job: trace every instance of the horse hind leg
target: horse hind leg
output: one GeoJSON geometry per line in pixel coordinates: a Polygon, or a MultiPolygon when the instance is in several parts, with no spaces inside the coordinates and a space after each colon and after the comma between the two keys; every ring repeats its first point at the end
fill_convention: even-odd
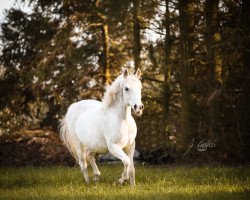
{"type": "Polygon", "coordinates": [[[86,184],[89,184],[89,179],[87,167],[87,155],[86,150],[80,143],[77,148],[77,152],[79,163],[82,173],[83,173],[86,184]]]}
{"type": "Polygon", "coordinates": [[[91,166],[93,170],[94,176],[93,181],[95,182],[99,181],[101,173],[100,172],[96,164],[94,156],[92,153],[88,153],[88,159],[91,166]]]}

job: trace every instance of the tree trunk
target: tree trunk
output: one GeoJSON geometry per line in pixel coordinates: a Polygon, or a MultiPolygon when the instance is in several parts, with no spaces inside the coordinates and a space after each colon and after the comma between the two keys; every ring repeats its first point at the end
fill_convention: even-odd
{"type": "MultiPolygon", "coordinates": [[[[209,94],[211,95],[216,92],[221,84],[222,80],[221,75],[222,68],[221,63],[222,65],[221,57],[219,49],[219,45],[220,37],[219,28],[218,11],[219,13],[218,6],[219,0],[206,0],[205,4],[205,8],[206,30],[207,34],[206,39],[206,44],[208,53],[209,81],[209,94]]],[[[209,132],[210,136],[213,136],[214,132],[217,132],[219,119],[218,106],[219,101],[215,98],[213,98],[209,103],[209,132]]]]}
{"type": "Polygon", "coordinates": [[[139,14],[139,10],[140,0],[133,0],[133,37],[133,47],[134,65],[136,71],[141,65],[141,60],[140,56],[141,50],[140,31],[140,25],[139,14]]]}
{"type": "Polygon", "coordinates": [[[107,86],[108,85],[111,83],[110,68],[109,53],[110,55],[109,48],[109,37],[108,26],[105,22],[102,26],[102,30],[103,46],[103,84],[107,86]]]}
{"type": "Polygon", "coordinates": [[[241,138],[243,142],[244,145],[243,150],[247,159],[249,160],[250,158],[249,143],[250,145],[250,102],[250,71],[250,38],[249,34],[250,30],[250,16],[248,12],[249,12],[250,8],[250,1],[248,0],[243,0],[242,3],[242,11],[241,15],[242,27],[243,28],[245,32],[246,38],[244,45],[242,54],[244,70],[244,75],[245,75],[244,79],[245,81],[242,87],[242,94],[240,103],[241,109],[239,110],[241,118],[240,121],[240,131],[242,134],[241,138]]]}
{"type": "Polygon", "coordinates": [[[218,11],[219,13],[218,6],[219,0],[206,0],[205,5],[205,14],[206,24],[207,38],[206,36],[207,42],[207,47],[209,56],[208,56],[210,79],[213,84],[218,84],[222,82],[221,73],[222,69],[221,62],[222,64],[221,57],[221,56],[219,52],[219,42],[221,37],[219,31],[219,26],[218,11]]]}
{"type": "Polygon", "coordinates": [[[164,23],[166,33],[165,38],[164,60],[164,68],[163,72],[164,74],[163,93],[163,126],[164,130],[163,131],[165,138],[165,144],[167,141],[167,133],[165,132],[169,117],[169,110],[170,92],[169,82],[170,74],[170,58],[171,48],[170,29],[170,21],[169,4],[169,0],[165,0],[165,5],[166,9],[165,14],[165,25],[164,23]]]}
{"type": "Polygon", "coordinates": [[[148,48],[149,58],[153,66],[153,69],[156,69],[154,70],[158,69],[158,65],[157,60],[154,53],[154,48],[152,44],[153,43],[150,43],[148,48]]]}
{"type": "Polygon", "coordinates": [[[196,114],[196,95],[194,92],[195,81],[194,72],[194,64],[192,61],[195,55],[194,44],[194,1],[179,0],[179,10],[180,14],[179,18],[180,36],[180,61],[181,69],[180,73],[181,101],[181,131],[183,135],[182,138],[184,144],[188,144],[192,139],[192,138],[197,137],[196,120],[195,118],[196,114]]]}
{"type": "Polygon", "coordinates": [[[95,4],[97,15],[101,22],[102,41],[102,43],[103,51],[101,55],[101,59],[103,71],[103,84],[106,86],[110,84],[111,83],[110,66],[110,59],[109,57],[110,53],[109,49],[110,49],[109,33],[107,21],[107,17],[100,11],[100,0],[95,0],[95,4]]]}

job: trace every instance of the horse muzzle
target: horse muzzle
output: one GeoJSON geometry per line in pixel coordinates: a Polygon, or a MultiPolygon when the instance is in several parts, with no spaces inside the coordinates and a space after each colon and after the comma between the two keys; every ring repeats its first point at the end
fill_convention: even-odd
{"type": "Polygon", "coordinates": [[[133,110],[136,116],[141,116],[143,112],[144,106],[143,104],[139,105],[139,106],[135,104],[133,108],[133,110]]]}

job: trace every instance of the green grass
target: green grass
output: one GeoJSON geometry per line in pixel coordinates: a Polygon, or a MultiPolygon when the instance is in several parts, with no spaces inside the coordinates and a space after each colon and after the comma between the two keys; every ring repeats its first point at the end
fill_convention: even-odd
{"type": "Polygon", "coordinates": [[[62,200],[95,199],[166,199],[172,200],[181,199],[234,199],[250,199],[250,171],[249,167],[182,167],[166,168],[158,166],[136,166],[136,187],[132,189],[129,185],[121,186],[117,184],[117,180],[120,176],[123,168],[121,164],[115,165],[110,165],[106,164],[99,167],[102,174],[100,182],[96,184],[92,183],[88,186],[85,185],[82,174],[77,166],[72,168],[57,166],[44,168],[40,167],[0,168],[0,200],[37,199],[58,199],[62,200]]]}

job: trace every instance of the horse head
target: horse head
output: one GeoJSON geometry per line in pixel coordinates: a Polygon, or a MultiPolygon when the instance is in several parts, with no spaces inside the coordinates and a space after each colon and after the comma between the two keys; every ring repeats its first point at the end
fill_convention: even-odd
{"type": "Polygon", "coordinates": [[[139,68],[135,73],[129,74],[127,69],[125,69],[122,75],[123,75],[123,78],[120,83],[120,87],[122,91],[122,95],[123,101],[126,106],[130,106],[135,114],[138,116],[140,116],[141,115],[144,108],[144,106],[141,100],[142,96],[141,95],[142,85],[140,80],[141,74],[141,72],[139,68]]]}

